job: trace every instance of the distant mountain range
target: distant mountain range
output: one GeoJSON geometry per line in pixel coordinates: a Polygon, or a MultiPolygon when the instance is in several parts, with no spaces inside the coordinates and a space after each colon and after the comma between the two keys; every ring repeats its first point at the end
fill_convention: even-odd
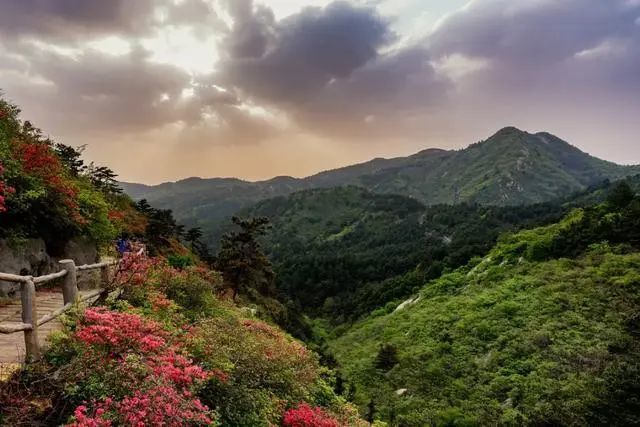
{"type": "Polygon", "coordinates": [[[468,202],[490,205],[520,205],[547,201],[588,187],[606,180],[614,180],[640,173],[640,166],[623,166],[593,157],[555,136],[545,132],[532,134],[507,126],[486,140],[460,150],[428,149],[407,157],[380,159],[320,173],[306,178],[278,177],[265,181],[251,182],[230,178],[193,178],[152,186],[130,183],[121,183],[125,192],[135,199],[146,199],[156,207],[172,209],[177,219],[189,226],[201,226],[210,243],[217,241],[221,229],[231,215],[262,200],[289,194],[306,189],[336,187],[350,185],[363,187],[375,193],[405,195],[428,205],[468,202]]]}

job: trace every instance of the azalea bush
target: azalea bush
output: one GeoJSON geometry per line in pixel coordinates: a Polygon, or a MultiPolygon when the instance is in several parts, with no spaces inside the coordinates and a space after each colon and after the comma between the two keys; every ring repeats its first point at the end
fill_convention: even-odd
{"type": "Polygon", "coordinates": [[[146,256],[127,253],[122,260],[112,287],[123,290],[122,298],[137,307],[155,309],[159,308],[158,302],[167,299],[180,307],[181,314],[191,321],[218,313],[223,309],[217,295],[221,285],[221,277],[217,272],[198,266],[187,266],[183,268],[175,268],[163,258],[150,258],[146,256]]]}
{"type": "MultiPolygon", "coordinates": [[[[76,427],[164,425],[173,426],[221,425],[228,426],[274,426],[306,420],[305,407],[299,402],[308,402],[313,416],[326,424],[298,424],[325,426],[361,426],[357,411],[334,393],[332,386],[332,374],[318,363],[318,356],[276,327],[255,318],[244,318],[245,313],[231,302],[215,298],[221,281],[218,273],[197,266],[175,269],[162,258],[149,258],[132,254],[124,257],[111,285],[123,291],[104,300],[106,305],[69,315],[65,331],[54,335],[44,361],[36,365],[46,373],[35,378],[50,385],[46,396],[37,396],[46,404],[43,416],[30,419],[31,424],[42,421],[76,427]]],[[[16,414],[22,413],[14,400],[8,397],[0,403],[16,406],[16,414]]],[[[26,377],[26,388],[33,385],[26,377]]]]}
{"type": "Polygon", "coordinates": [[[55,143],[29,122],[20,120],[18,107],[0,99],[0,237],[15,236],[43,238],[52,254],[60,255],[67,241],[78,236],[89,237],[99,245],[105,246],[119,233],[125,232],[136,235],[144,235],[147,223],[145,216],[136,210],[133,202],[117,186],[114,173],[105,167],[85,166],[80,157],[83,150],[55,143]]]}
{"type": "Polygon", "coordinates": [[[208,369],[218,369],[224,371],[230,378],[227,382],[208,381],[200,395],[206,404],[217,409],[224,425],[235,426],[278,424],[287,406],[302,400],[313,400],[316,393],[322,386],[322,380],[316,355],[277,329],[261,321],[234,317],[221,317],[206,320],[196,326],[190,346],[192,354],[208,369]]]}
{"type": "MultiPolygon", "coordinates": [[[[226,381],[226,377],[221,371],[204,369],[192,361],[182,345],[184,331],[168,330],[159,323],[134,313],[123,313],[101,308],[87,309],[80,317],[75,326],[75,331],[55,344],[49,355],[49,359],[60,368],[64,381],[63,392],[60,398],[66,403],[75,403],[75,408],[69,422],[72,426],[112,425],[164,425],[171,426],[194,425],[212,425],[216,418],[216,413],[200,402],[196,393],[205,381],[226,381]]],[[[64,419],[64,411],[59,415],[64,419]]]]}
{"type": "Polygon", "coordinates": [[[289,410],[285,412],[282,425],[285,427],[340,427],[339,421],[329,415],[321,408],[316,407],[314,408],[305,403],[301,403],[298,407],[289,410]]]}

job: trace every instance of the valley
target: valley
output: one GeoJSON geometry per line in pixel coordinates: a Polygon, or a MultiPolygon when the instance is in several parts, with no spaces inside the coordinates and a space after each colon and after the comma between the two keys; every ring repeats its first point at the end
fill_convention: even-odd
{"type": "MultiPolygon", "coordinates": [[[[338,370],[338,391],[356,403],[365,420],[381,420],[395,426],[446,425],[589,425],[597,424],[630,425],[638,422],[636,400],[625,402],[621,396],[636,393],[639,340],[633,328],[640,302],[637,297],[640,204],[638,167],[620,166],[594,158],[549,134],[529,134],[507,127],[485,141],[456,152],[431,150],[403,159],[378,160],[302,179],[277,179],[269,183],[231,183],[227,195],[216,199],[221,183],[217,180],[186,181],[133,191],[132,196],[156,198],[179,211],[179,203],[232,204],[229,198],[246,194],[233,202],[236,217],[268,218],[271,227],[260,240],[274,268],[277,297],[289,312],[279,324],[320,353],[325,364],[338,370]],[[186,198],[192,190],[200,202],[186,198]],[[216,191],[206,193],[217,182],[216,191]]],[[[209,231],[213,237],[231,229],[219,216],[220,230],[209,231]]],[[[206,216],[194,224],[212,224],[206,216]]]]}

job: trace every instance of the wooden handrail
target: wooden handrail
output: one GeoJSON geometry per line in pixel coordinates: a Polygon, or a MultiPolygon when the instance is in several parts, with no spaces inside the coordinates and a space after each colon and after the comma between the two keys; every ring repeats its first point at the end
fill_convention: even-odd
{"type": "Polygon", "coordinates": [[[7,325],[0,325],[0,333],[5,334],[10,334],[27,330],[31,330],[33,328],[31,324],[22,323],[18,322],[14,322],[16,323],[11,323],[7,325]]]}
{"type": "Polygon", "coordinates": [[[5,273],[0,273],[0,281],[5,281],[17,283],[23,283],[33,277],[29,276],[23,276],[5,273]]]}
{"type": "Polygon", "coordinates": [[[108,261],[110,262],[106,262],[91,264],[87,264],[80,266],[76,267],[76,271],[81,271],[95,269],[106,267],[117,264],[117,261],[108,261]]]}
{"type": "Polygon", "coordinates": [[[33,279],[33,280],[35,284],[42,284],[56,279],[62,277],[64,277],[68,272],[68,271],[64,269],[56,273],[48,274],[50,275],[40,276],[33,279]]]}
{"type": "Polygon", "coordinates": [[[109,281],[109,267],[119,263],[114,261],[76,266],[74,260],[62,260],[58,262],[63,267],[60,271],[39,277],[23,276],[5,273],[0,273],[0,281],[6,281],[21,284],[22,322],[0,324],[0,334],[9,334],[19,332],[24,332],[26,355],[26,361],[30,362],[38,359],[41,353],[38,341],[38,327],[55,319],[70,309],[78,302],[84,302],[105,292],[103,288],[97,289],[80,297],[77,285],[77,272],[97,269],[101,270],[100,280],[107,285],[109,281]],[[36,284],[42,284],[60,278],[64,278],[62,286],[64,306],[39,318],[37,316],[36,291],[36,284]]]}

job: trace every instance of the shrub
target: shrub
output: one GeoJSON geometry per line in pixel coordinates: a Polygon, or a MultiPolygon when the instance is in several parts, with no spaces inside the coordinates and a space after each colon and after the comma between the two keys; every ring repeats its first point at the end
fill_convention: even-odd
{"type": "Polygon", "coordinates": [[[172,267],[178,269],[183,269],[190,266],[194,266],[194,261],[192,255],[182,255],[174,254],[167,257],[168,264],[172,267]]]}
{"type": "Polygon", "coordinates": [[[241,320],[232,317],[206,320],[194,330],[194,339],[191,343],[191,349],[198,360],[209,369],[220,369],[228,374],[229,382],[209,381],[200,394],[204,403],[217,410],[224,426],[264,425],[268,422],[274,424],[280,421],[284,407],[288,404],[311,399],[320,381],[317,357],[301,345],[275,328],[262,322],[253,320],[241,320]]]}
{"type": "Polygon", "coordinates": [[[320,408],[311,408],[307,403],[303,403],[294,408],[285,412],[282,425],[286,427],[341,427],[337,420],[328,415],[320,408]]]}
{"type": "Polygon", "coordinates": [[[158,323],[136,314],[116,312],[101,308],[87,309],[77,322],[76,331],[65,341],[59,341],[58,345],[71,346],[75,352],[70,360],[60,360],[65,383],[63,401],[77,405],[71,420],[72,426],[141,425],[211,425],[216,414],[201,403],[195,394],[203,382],[208,380],[225,381],[224,375],[216,370],[206,370],[192,362],[182,350],[179,337],[165,329],[158,323]]]}

